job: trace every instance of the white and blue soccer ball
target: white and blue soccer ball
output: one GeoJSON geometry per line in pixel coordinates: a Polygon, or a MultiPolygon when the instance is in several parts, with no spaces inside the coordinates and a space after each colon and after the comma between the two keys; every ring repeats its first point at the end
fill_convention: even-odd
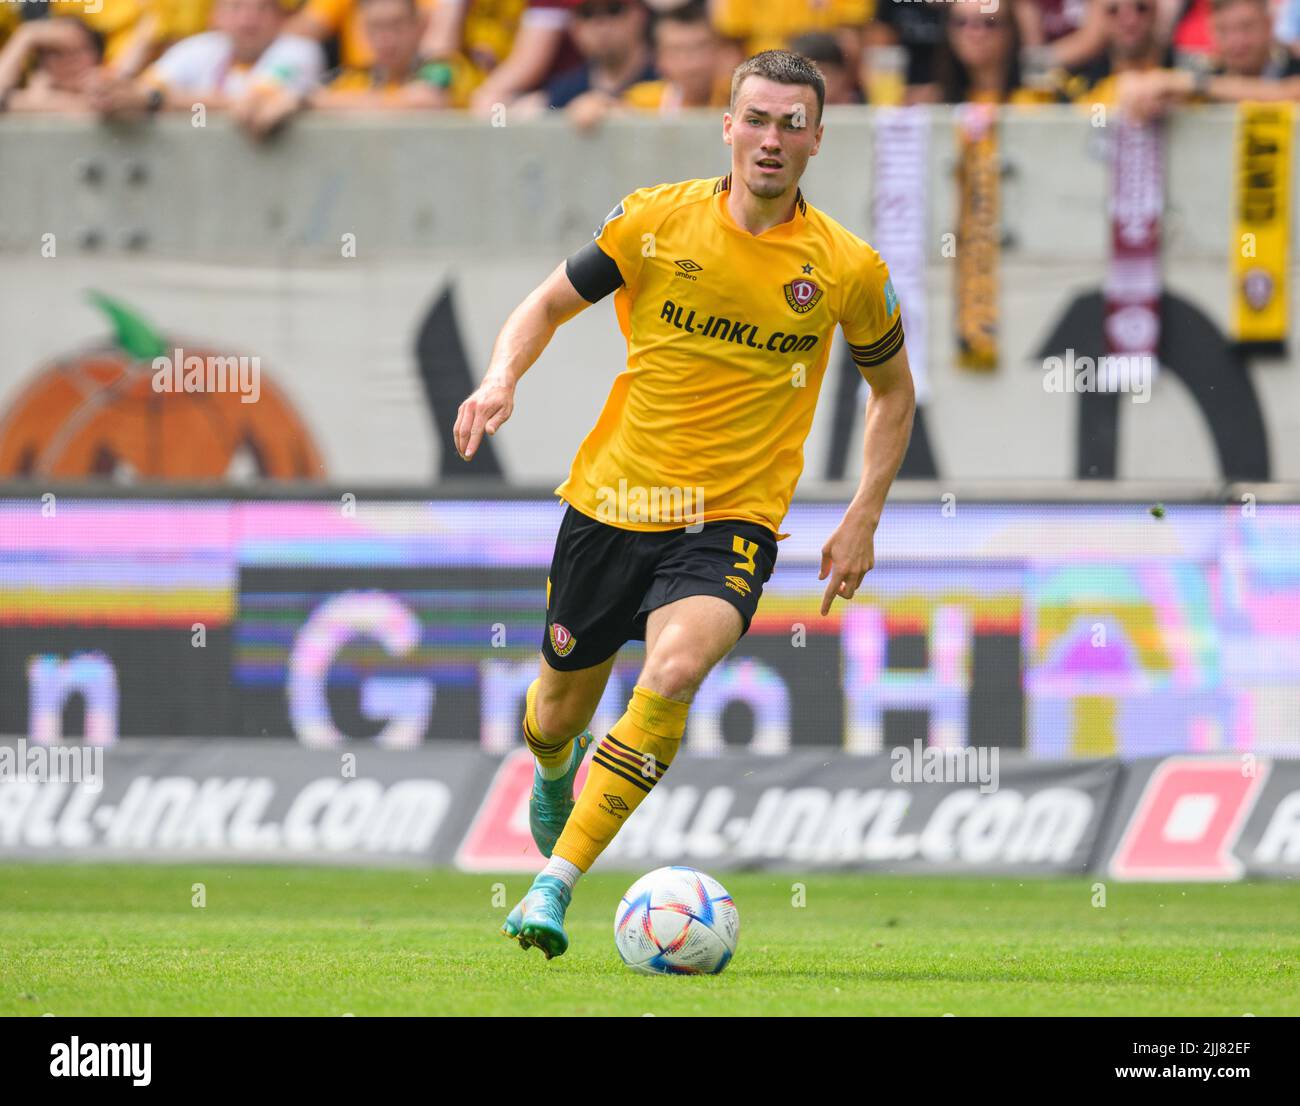
{"type": "Polygon", "coordinates": [[[687,866],[662,867],[641,877],[626,892],[617,907],[615,917],[615,943],[624,962],[633,970],[647,974],[717,974],[725,968],[735,952],[739,930],[739,914],[727,889],[706,874],[687,866]]]}

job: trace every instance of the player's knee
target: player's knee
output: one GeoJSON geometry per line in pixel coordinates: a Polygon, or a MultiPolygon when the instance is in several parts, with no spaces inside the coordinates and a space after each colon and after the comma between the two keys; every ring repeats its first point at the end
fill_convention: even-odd
{"type": "Polygon", "coordinates": [[[543,736],[555,738],[564,738],[576,736],[586,728],[591,719],[591,713],[585,703],[572,696],[558,696],[548,697],[543,694],[538,694],[535,704],[536,720],[543,736]]]}
{"type": "Polygon", "coordinates": [[[692,657],[683,653],[666,653],[648,658],[637,683],[660,695],[688,703],[707,674],[707,669],[692,657]]]}

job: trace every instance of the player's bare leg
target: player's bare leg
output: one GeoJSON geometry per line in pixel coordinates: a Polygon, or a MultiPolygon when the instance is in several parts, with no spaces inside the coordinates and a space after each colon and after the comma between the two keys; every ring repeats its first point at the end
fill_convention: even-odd
{"type": "Polygon", "coordinates": [[[713,595],[690,596],[656,609],[648,616],[646,637],[647,657],[637,684],[667,698],[689,704],[698,688],[713,667],[728,654],[738,641],[743,628],[741,615],[730,603],[713,595]]]}

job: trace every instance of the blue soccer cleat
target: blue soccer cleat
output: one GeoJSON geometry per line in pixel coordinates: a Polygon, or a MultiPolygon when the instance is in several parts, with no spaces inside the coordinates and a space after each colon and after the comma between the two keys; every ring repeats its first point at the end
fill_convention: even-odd
{"type": "Polygon", "coordinates": [[[576,775],[587,749],[595,743],[590,731],[585,731],[574,739],[570,766],[563,776],[552,780],[544,780],[535,764],[533,784],[529,800],[529,826],[535,844],[544,857],[550,858],[554,847],[566,824],[575,803],[573,792],[576,775]]]}
{"type": "Polygon", "coordinates": [[[516,939],[524,951],[534,946],[541,949],[547,960],[563,954],[567,949],[569,942],[564,927],[565,912],[571,900],[571,891],[559,878],[542,874],[537,876],[526,895],[509,914],[501,931],[507,936],[516,939]]]}

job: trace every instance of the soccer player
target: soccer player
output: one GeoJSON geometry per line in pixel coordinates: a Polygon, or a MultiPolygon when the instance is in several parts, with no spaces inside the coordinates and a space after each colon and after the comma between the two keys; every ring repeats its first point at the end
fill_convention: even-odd
{"type": "Polygon", "coordinates": [[[824,81],[814,64],[789,51],[760,52],[736,68],[722,135],[732,154],[729,175],[639,189],[614,206],[588,244],[567,259],[513,311],[499,334],[483,382],[458,410],[455,445],[465,460],[511,416],[517,381],[540,355],[559,326],[610,293],[628,346],[627,364],[557,494],[567,502],[550,571],[540,676],[527,691],[523,737],[536,759],[529,828],[547,864],[502,927],[525,948],[539,946],[548,960],[569,946],[563,920],[575,885],[671,765],[680,744],[691,699],[706,676],[746,632],[776,560],[780,528],[797,482],[834,328],[841,325],[855,361],[871,386],[862,477],[841,522],[822,547],[823,616],[836,598],[851,599],[873,562],[873,534],[909,437],[915,401],[898,304],[885,264],[871,247],[806,202],[798,183],[823,136],[824,81]],[[587,731],[621,645],[643,637],[647,655],[626,712],[596,745],[585,786],[574,803],[573,780],[593,736],[587,731]]]}

